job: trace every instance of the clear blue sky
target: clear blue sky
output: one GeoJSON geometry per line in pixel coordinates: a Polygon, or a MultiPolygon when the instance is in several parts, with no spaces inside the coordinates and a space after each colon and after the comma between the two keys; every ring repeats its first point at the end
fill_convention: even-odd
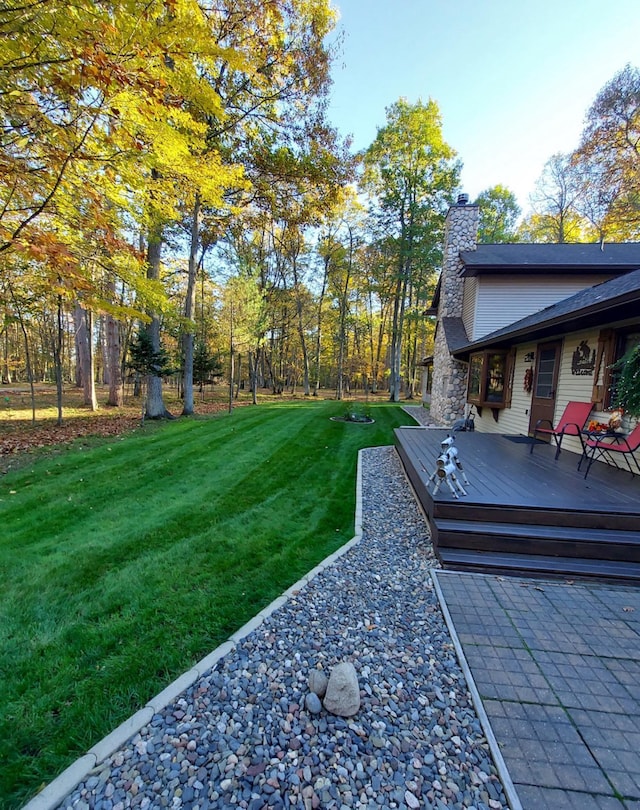
{"type": "Polygon", "coordinates": [[[529,209],[528,197],[547,159],[557,152],[568,152],[577,147],[586,112],[601,88],[627,63],[640,66],[640,0],[393,0],[332,0],[339,13],[338,34],[342,34],[341,53],[334,67],[330,119],[343,135],[352,134],[354,150],[365,149],[385,122],[385,108],[404,95],[410,102],[433,98],[441,109],[444,136],[464,163],[461,186],[473,199],[484,189],[500,183],[514,192],[524,213],[529,209]]]}

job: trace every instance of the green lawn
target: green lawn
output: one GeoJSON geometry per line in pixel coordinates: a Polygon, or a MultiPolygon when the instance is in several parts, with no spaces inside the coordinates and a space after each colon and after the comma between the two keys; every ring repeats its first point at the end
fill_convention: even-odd
{"type": "Polygon", "coordinates": [[[151,425],[139,433],[41,459],[0,479],[0,808],[17,808],[75,759],[223,640],[353,534],[357,450],[362,447],[393,443],[392,427],[413,422],[396,404],[372,404],[373,425],[329,421],[345,411],[342,403],[323,401],[244,407],[229,415],[151,425]]]}

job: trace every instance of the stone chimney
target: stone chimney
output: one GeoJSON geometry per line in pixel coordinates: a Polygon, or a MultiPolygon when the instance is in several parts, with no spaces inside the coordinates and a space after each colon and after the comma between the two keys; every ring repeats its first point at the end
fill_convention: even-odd
{"type": "Polygon", "coordinates": [[[468,195],[460,194],[456,205],[450,207],[445,222],[445,227],[440,304],[438,314],[438,320],[444,317],[462,317],[464,280],[460,275],[463,268],[463,263],[459,255],[461,251],[475,250],[477,246],[477,238],[479,211],[478,205],[468,205],[468,195]]]}
{"type": "Polygon", "coordinates": [[[434,349],[434,362],[431,401],[431,414],[436,421],[449,425],[465,415],[467,364],[454,360],[448,347],[447,334],[444,319],[460,319],[459,323],[447,321],[460,329],[463,310],[464,278],[460,275],[463,269],[460,251],[476,250],[479,213],[478,205],[468,205],[468,194],[459,194],[457,203],[449,209],[445,223],[445,232],[436,333],[434,349]]]}

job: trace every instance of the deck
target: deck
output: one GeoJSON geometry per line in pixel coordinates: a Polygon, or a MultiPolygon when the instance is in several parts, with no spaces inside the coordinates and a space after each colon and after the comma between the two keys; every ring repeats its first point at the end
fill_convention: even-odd
{"type": "Polygon", "coordinates": [[[454,434],[459,457],[470,483],[464,486],[468,494],[456,499],[444,485],[434,497],[433,484],[426,486],[441,450],[440,443],[448,434],[445,430],[409,427],[396,429],[396,445],[410,480],[429,520],[435,552],[445,568],[568,577],[595,577],[607,580],[640,582],[640,478],[598,462],[593,465],[587,478],[577,470],[579,456],[566,450],[554,461],[555,448],[539,443],[531,455],[526,437],[507,437],[476,432],[454,434]]]}

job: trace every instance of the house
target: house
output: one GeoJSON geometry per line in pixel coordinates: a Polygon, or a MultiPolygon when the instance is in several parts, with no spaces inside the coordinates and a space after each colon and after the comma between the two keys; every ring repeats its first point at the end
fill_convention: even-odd
{"type": "MultiPolygon", "coordinates": [[[[442,273],[429,311],[437,317],[431,389],[431,414],[441,424],[450,424],[474,410],[476,431],[528,435],[541,417],[555,421],[569,400],[592,401],[596,417],[610,407],[611,364],[640,339],[640,243],[614,244],[528,244],[480,245],[476,243],[478,210],[463,197],[448,212],[442,273]]],[[[567,442],[567,449],[582,451],[578,439],[567,442]]]]}

